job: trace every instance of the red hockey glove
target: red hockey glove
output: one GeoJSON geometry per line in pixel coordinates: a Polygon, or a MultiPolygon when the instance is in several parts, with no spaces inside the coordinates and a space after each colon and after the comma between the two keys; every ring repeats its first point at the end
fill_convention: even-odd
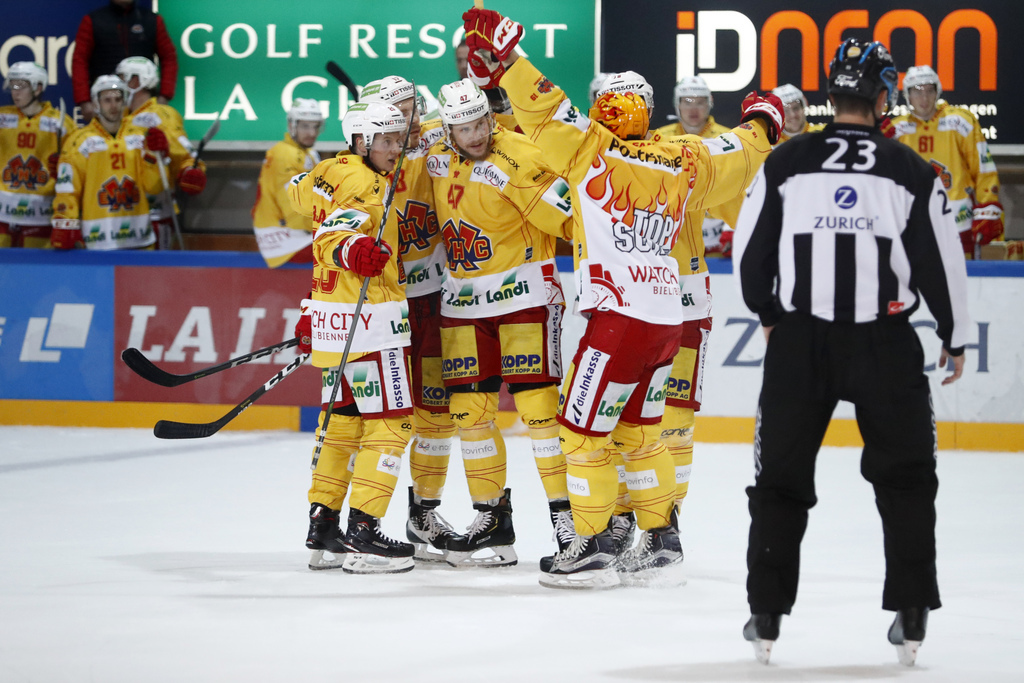
{"type": "Polygon", "coordinates": [[[491,10],[472,8],[463,14],[465,33],[467,44],[471,55],[478,50],[493,53],[499,62],[508,58],[514,48],[523,35],[523,27],[518,23],[491,10]]]}
{"type": "Polygon", "coordinates": [[[197,195],[203,191],[207,181],[207,177],[204,171],[198,167],[187,166],[181,170],[177,182],[182,191],[189,195],[197,195]]]}
{"type": "Polygon", "coordinates": [[[886,137],[891,139],[897,137],[897,130],[890,117],[888,116],[883,116],[878,123],[878,128],[886,137]]]}
{"type": "Polygon", "coordinates": [[[359,235],[348,239],[336,248],[334,254],[334,261],[340,267],[351,271],[358,275],[365,277],[375,277],[381,274],[392,253],[390,246],[382,240],[378,245],[371,237],[364,235],[359,235]]]}
{"type": "Polygon", "coordinates": [[[82,239],[79,219],[71,219],[55,218],[51,220],[52,229],[50,238],[52,246],[56,249],[67,250],[73,249],[82,239]]]}
{"type": "Polygon", "coordinates": [[[471,81],[482,89],[486,90],[498,87],[501,77],[505,71],[504,66],[499,62],[494,62],[486,59],[476,52],[470,52],[468,59],[468,74],[471,81]]]}
{"type": "Polygon", "coordinates": [[[164,154],[169,153],[169,143],[167,137],[161,129],[152,127],[147,130],[145,138],[145,146],[147,150],[164,154]]]}
{"type": "Polygon", "coordinates": [[[974,241],[983,245],[999,239],[1003,236],[1004,231],[1002,206],[997,201],[980,205],[974,208],[971,231],[974,241]]]}
{"type": "Polygon", "coordinates": [[[734,230],[723,229],[719,239],[722,256],[727,258],[731,256],[734,232],[734,230]]]}
{"type": "Polygon", "coordinates": [[[783,112],[784,108],[780,99],[770,91],[763,96],[758,95],[756,91],[751,91],[744,99],[741,106],[742,113],[741,122],[745,122],[755,118],[761,118],[767,124],[769,142],[773,145],[777,143],[785,121],[783,112]]]}
{"type": "Polygon", "coordinates": [[[298,348],[301,353],[307,354],[312,352],[311,336],[312,330],[311,316],[309,314],[307,309],[303,308],[299,319],[294,330],[295,336],[299,338],[298,348]]]}
{"type": "Polygon", "coordinates": [[[47,163],[47,170],[49,174],[52,178],[56,178],[58,173],[59,153],[54,153],[48,156],[47,163]]]}

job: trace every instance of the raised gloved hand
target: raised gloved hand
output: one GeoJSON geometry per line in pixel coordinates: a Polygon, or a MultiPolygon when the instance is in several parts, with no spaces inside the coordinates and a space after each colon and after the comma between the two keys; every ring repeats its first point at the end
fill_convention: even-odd
{"type": "Polygon", "coordinates": [[[311,339],[312,329],[311,316],[306,308],[302,308],[299,319],[296,324],[294,331],[295,336],[299,338],[298,348],[301,353],[307,354],[312,352],[312,346],[311,339]]]}
{"type": "Polygon", "coordinates": [[[897,133],[897,129],[889,116],[883,116],[878,123],[878,128],[886,137],[891,139],[896,137],[897,133]]]}
{"type": "Polygon", "coordinates": [[[336,248],[334,252],[334,261],[340,267],[351,271],[363,277],[375,277],[381,274],[392,253],[390,246],[382,240],[378,245],[371,236],[359,235],[348,239],[336,248]]]}
{"type": "Polygon", "coordinates": [[[79,219],[53,218],[51,221],[52,228],[50,238],[52,246],[56,249],[67,250],[73,249],[82,239],[79,219]]]}
{"type": "Polygon", "coordinates": [[[498,87],[501,77],[505,71],[504,66],[499,62],[495,62],[489,59],[484,58],[480,53],[470,51],[468,59],[468,75],[471,81],[482,89],[487,90],[498,87]]]}
{"type": "Polygon", "coordinates": [[[785,122],[783,105],[778,96],[773,93],[769,92],[762,96],[755,91],[751,91],[744,99],[741,106],[742,113],[741,122],[745,122],[755,118],[761,118],[767,124],[769,142],[773,145],[777,143],[785,122]]]}
{"type": "Polygon", "coordinates": [[[186,166],[179,174],[177,182],[181,190],[189,195],[197,195],[203,191],[207,181],[207,177],[204,171],[200,167],[186,166]]]}
{"type": "Polygon", "coordinates": [[[466,41],[471,56],[479,49],[493,54],[499,62],[507,59],[524,33],[523,28],[520,24],[506,17],[502,17],[497,11],[473,8],[463,14],[466,41]]]}
{"type": "Polygon", "coordinates": [[[973,210],[973,217],[971,231],[974,242],[983,245],[1001,238],[1004,232],[1003,217],[1003,207],[997,202],[991,202],[977,206],[973,210]]]}
{"type": "Polygon", "coordinates": [[[51,178],[57,178],[58,169],[59,155],[58,153],[54,153],[48,156],[47,163],[47,170],[51,178]]]}
{"type": "Polygon", "coordinates": [[[147,150],[164,154],[169,153],[169,144],[168,139],[163,131],[156,127],[152,127],[147,130],[145,137],[145,146],[147,150]]]}

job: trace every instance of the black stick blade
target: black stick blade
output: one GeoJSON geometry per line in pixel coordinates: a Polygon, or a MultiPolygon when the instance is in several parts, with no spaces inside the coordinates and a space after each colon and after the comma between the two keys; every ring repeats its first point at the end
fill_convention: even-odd
{"type": "Polygon", "coordinates": [[[329,61],[325,66],[326,71],[343,85],[347,88],[354,101],[359,101],[359,92],[355,83],[341,67],[335,61],[329,61]]]}
{"type": "Polygon", "coordinates": [[[146,358],[139,349],[130,347],[122,351],[121,357],[123,362],[136,374],[150,382],[165,387],[174,387],[192,380],[192,377],[175,375],[167,372],[158,367],[146,358]]]}

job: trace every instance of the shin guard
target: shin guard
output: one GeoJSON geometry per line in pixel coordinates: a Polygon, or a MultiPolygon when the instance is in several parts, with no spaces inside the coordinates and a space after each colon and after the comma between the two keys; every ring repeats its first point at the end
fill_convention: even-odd
{"type": "Polygon", "coordinates": [[[627,484],[632,508],[636,514],[637,524],[643,530],[663,527],[671,523],[671,513],[674,507],[676,490],[675,481],[675,470],[671,455],[665,445],[658,440],[661,432],[661,425],[639,425],[620,421],[613,433],[616,442],[621,443],[625,462],[627,484]]]}
{"type": "Polygon", "coordinates": [[[479,503],[499,498],[504,495],[507,474],[505,445],[501,434],[494,421],[497,412],[498,392],[458,392],[452,394],[449,407],[452,418],[459,429],[463,462],[472,502],[479,503]]]}
{"type": "Polygon", "coordinates": [[[578,434],[563,426],[560,431],[560,437],[566,458],[567,470],[566,477],[575,528],[578,535],[592,536],[606,529],[616,501],[618,485],[618,476],[606,446],[607,436],[594,437],[578,434]]]}
{"type": "Polygon", "coordinates": [[[415,407],[413,421],[415,436],[410,454],[410,469],[414,493],[425,499],[436,500],[441,498],[446,480],[452,441],[458,431],[448,412],[434,413],[422,408],[415,407]]]}
{"type": "Polygon", "coordinates": [[[548,500],[565,499],[568,494],[566,486],[566,459],[562,452],[559,437],[559,427],[555,418],[559,395],[558,386],[551,385],[543,387],[518,391],[512,395],[521,418],[528,428],[536,466],[548,500]]]}
{"type": "MultiPolygon", "coordinates": [[[[358,450],[362,431],[362,420],[357,416],[335,415],[331,417],[317,467],[312,476],[312,484],[308,494],[309,504],[319,503],[333,510],[341,509],[352,478],[353,457],[358,450]]],[[[318,438],[325,414],[322,410],[319,419],[318,438]]]]}
{"type": "Polygon", "coordinates": [[[376,518],[384,517],[396,485],[401,467],[402,455],[411,435],[411,421],[409,417],[363,420],[363,433],[356,459],[351,488],[350,507],[376,518]]]}
{"type": "Polygon", "coordinates": [[[668,449],[672,456],[675,468],[676,496],[677,505],[681,503],[687,494],[693,459],[693,447],[695,416],[693,409],[667,405],[665,409],[662,425],[661,441],[668,449]]]}

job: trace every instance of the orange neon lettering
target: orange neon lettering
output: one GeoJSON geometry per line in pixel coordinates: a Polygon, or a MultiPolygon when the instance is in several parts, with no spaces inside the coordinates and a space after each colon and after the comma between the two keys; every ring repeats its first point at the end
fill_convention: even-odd
{"type": "Polygon", "coordinates": [[[982,11],[973,9],[963,9],[952,12],[943,19],[938,30],[938,75],[944,90],[954,90],[955,38],[960,29],[971,28],[979,32],[979,89],[983,91],[994,91],[997,87],[997,53],[998,31],[991,17],[982,11]]]}
{"type": "Polygon", "coordinates": [[[807,13],[796,11],[780,11],[771,15],[763,25],[761,36],[761,90],[770,90],[778,85],[778,75],[779,35],[783,30],[792,29],[799,31],[801,38],[801,90],[816,91],[819,87],[819,72],[816,66],[817,57],[819,53],[819,36],[817,26],[812,18],[807,13]]]}
{"type": "MultiPolygon", "coordinates": [[[[892,10],[882,15],[875,24],[873,39],[890,48],[892,44],[891,37],[894,30],[904,28],[908,28],[913,31],[915,38],[915,50],[914,65],[930,65],[933,45],[933,31],[929,22],[921,13],[911,10],[892,10]]],[[[898,86],[901,90],[905,72],[899,72],[898,86]]]]}
{"type": "Polygon", "coordinates": [[[695,27],[695,12],[691,11],[677,11],[677,30],[693,30],[695,27]]]}

